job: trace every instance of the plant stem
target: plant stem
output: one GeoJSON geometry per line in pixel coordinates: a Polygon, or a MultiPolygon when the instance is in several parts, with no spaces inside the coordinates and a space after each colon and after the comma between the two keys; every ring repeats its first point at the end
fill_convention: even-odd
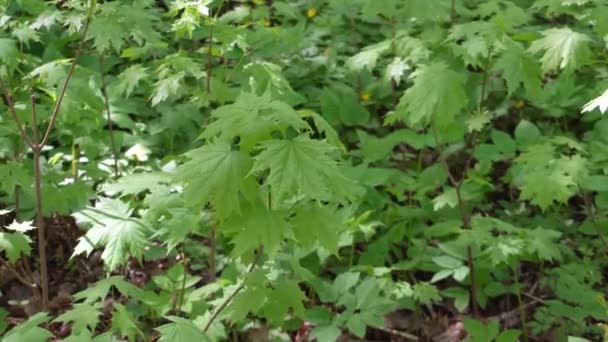
{"type": "Polygon", "coordinates": [[[4,266],[15,278],[16,279],[24,285],[33,288],[37,288],[36,284],[29,281],[22,275],[11,265],[7,262],[4,259],[0,258],[0,266],[4,266]]]}
{"type": "Polygon", "coordinates": [[[73,141],[72,144],[72,166],[71,164],[72,170],[72,174],[74,181],[76,181],[78,177],[78,166],[80,151],[78,147],[78,144],[73,141]]]}
{"type": "Polygon", "coordinates": [[[40,144],[40,145],[44,146],[48,140],[58,116],[61,105],[67,91],[68,86],[75,69],[77,63],[83,49],[89,27],[96,7],[97,1],[95,0],[91,0],[89,6],[87,18],[76,52],[62,86],[52,111],[50,121],[40,144]]]}
{"type": "Polygon", "coordinates": [[[211,227],[210,236],[210,253],[209,264],[210,282],[214,282],[216,279],[216,256],[217,250],[216,231],[216,227],[214,223],[211,227]]]}
{"type": "Polygon", "coordinates": [[[212,55],[213,33],[213,26],[212,24],[209,28],[208,45],[208,54],[207,65],[206,70],[207,68],[206,90],[208,97],[212,89],[211,88],[212,66],[212,55]]]}
{"type": "Polygon", "coordinates": [[[188,272],[188,264],[186,255],[184,251],[180,252],[183,269],[183,276],[181,285],[179,290],[179,294],[174,298],[173,306],[173,310],[174,314],[178,315],[181,311],[183,304],[184,296],[185,298],[186,283],[188,272]]]}
{"type": "Polygon", "coordinates": [[[529,342],[529,339],[527,329],[526,317],[525,308],[523,303],[519,281],[519,273],[518,269],[519,265],[515,265],[513,268],[515,287],[521,321],[522,321],[522,334],[523,332],[525,342],[529,342]]]}
{"type": "Polygon", "coordinates": [[[16,112],[15,105],[13,101],[8,87],[6,87],[1,78],[0,80],[0,88],[2,88],[3,95],[7,106],[12,117],[16,124],[20,134],[22,138],[26,143],[32,150],[34,145],[26,132],[24,126],[18,116],[16,112]]]}
{"type": "Polygon", "coordinates": [[[39,144],[40,140],[37,114],[36,109],[36,99],[32,94],[31,99],[32,108],[33,140],[34,147],[32,148],[34,160],[34,184],[36,212],[36,222],[38,234],[38,246],[40,265],[41,280],[42,300],[42,307],[43,311],[48,311],[49,295],[49,285],[47,265],[46,244],[45,227],[43,213],[43,202],[41,187],[41,179],[42,177],[40,165],[40,160],[43,144],[39,144]]]}
{"type": "MultiPolygon", "coordinates": [[[[215,311],[205,326],[202,332],[207,332],[213,323],[232,301],[245,287],[245,283],[243,281],[235,290],[215,311]]],[[[263,247],[260,247],[246,274],[250,274],[254,270],[257,263],[259,259],[263,252],[263,247]]]]}
{"type": "MultiPolygon", "coordinates": [[[[464,229],[469,230],[471,229],[471,216],[467,209],[461,190],[462,185],[466,177],[468,169],[468,161],[460,180],[456,180],[451,172],[447,161],[443,155],[444,148],[442,143],[440,142],[436,127],[432,124],[432,129],[436,147],[439,153],[439,159],[444,168],[449,179],[456,192],[458,205],[463,226],[464,229]]],[[[479,317],[479,313],[477,305],[477,291],[475,277],[475,268],[471,245],[467,246],[467,247],[467,261],[469,269],[470,289],[470,294],[473,312],[474,317],[479,317]]]]}
{"type": "Polygon", "coordinates": [[[453,25],[455,24],[456,20],[456,0],[451,0],[450,15],[450,24],[453,25]]]}
{"type": "Polygon", "coordinates": [[[113,123],[111,119],[111,113],[110,108],[109,99],[107,95],[107,85],[105,81],[104,71],[103,64],[103,55],[100,54],[99,57],[100,75],[101,79],[101,92],[104,99],[104,103],[106,112],[106,117],[108,125],[114,164],[114,178],[119,178],[118,159],[117,147],[116,145],[113,126],[113,123]]]}

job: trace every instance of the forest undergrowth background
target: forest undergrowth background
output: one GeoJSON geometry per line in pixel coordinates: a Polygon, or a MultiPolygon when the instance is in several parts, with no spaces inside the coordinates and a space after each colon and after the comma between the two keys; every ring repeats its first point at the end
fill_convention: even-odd
{"type": "Polygon", "coordinates": [[[432,341],[436,342],[607,341],[608,191],[608,41],[608,0],[54,0],[0,0],[0,277],[0,341],[320,341],[432,341]]]}

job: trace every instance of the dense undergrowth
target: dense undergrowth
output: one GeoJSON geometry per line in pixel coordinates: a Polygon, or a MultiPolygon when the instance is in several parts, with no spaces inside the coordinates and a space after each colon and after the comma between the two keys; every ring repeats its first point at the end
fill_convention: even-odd
{"type": "Polygon", "coordinates": [[[601,115],[608,109],[608,2],[604,0],[188,0],[162,1],[0,0],[0,201],[0,341],[310,341],[365,340],[388,341],[602,341],[608,337],[605,272],[608,260],[608,119],[601,115]]]}

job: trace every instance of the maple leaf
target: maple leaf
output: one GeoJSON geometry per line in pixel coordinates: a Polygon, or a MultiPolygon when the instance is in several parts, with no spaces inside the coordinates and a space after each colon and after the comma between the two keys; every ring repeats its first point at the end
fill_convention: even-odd
{"type": "Polygon", "coordinates": [[[494,64],[494,68],[498,71],[502,73],[503,77],[506,81],[509,95],[513,93],[523,85],[527,92],[532,95],[536,95],[540,94],[541,88],[541,80],[542,74],[541,67],[533,57],[525,51],[522,45],[514,41],[508,39],[504,42],[505,48],[494,64]]]}
{"type": "Polygon", "coordinates": [[[71,326],[73,334],[78,334],[87,328],[90,330],[94,330],[99,321],[99,317],[101,314],[100,308],[104,305],[100,302],[94,304],[84,303],[74,304],[73,308],[56,317],[53,322],[62,322],[66,323],[71,322],[71,326]]]}
{"type": "Polygon", "coordinates": [[[78,300],[84,300],[85,303],[93,303],[106,298],[110,290],[115,287],[122,295],[137,299],[142,297],[143,293],[141,289],[126,281],[120,276],[113,276],[108,278],[101,280],[84,290],[75,294],[74,297],[78,300]]]}
{"type": "Polygon", "coordinates": [[[78,239],[78,243],[74,250],[73,256],[83,253],[90,254],[94,248],[102,246],[104,247],[101,257],[110,272],[114,270],[132,256],[138,257],[142,255],[144,246],[147,242],[145,236],[146,229],[143,223],[131,217],[132,211],[127,204],[121,201],[107,198],[100,198],[94,208],[89,208],[73,215],[78,222],[92,226],[84,236],[78,239]]]}
{"type": "Polygon", "coordinates": [[[343,223],[341,217],[328,207],[322,207],[315,205],[298,208],[295,216],[292,220],[294,234],[297,242],[305,248],[312,248],[317,241],[322,246],[330,253],[335,253],[338,249],[339,235],[343,228],[343,223]]]}
{"type": "Polygon", "coordinates": [[[126,307],[119,303],[113,303],[114,310],[112,316],[112,330],[123,336],[127,337],[129,341],[136,341],[136,336],[143,336],[143,332],[138,328],[137,323],[131,312],[128,311],[126,307]]]}
{"type": "Polygon", "coordinates": [[[608,89],[605,90],[603,94],[594,99],[590,101],[583,107],[582,112],[589,112],[595,110],[597,107],[602,114],[608,111],[608,89]]]}
{"type": "Polygon", "coordinates": [[[253,164],[250,157],[241,151],[233,150],[228,143],[218,142],[189,151],[185,156],[191,159],[177,168],[175,179],[185,184],[184,194],[186,199],[196,204],[212,203],[222,218],[232,213],[240,211],[240,194],[247,191],[253,179],[245,179],[253,164]]]}
{"type": "Polygon", "coordinates": [[[3,251],[6,255],[9,262],[13,263],[17,261],[21,256],[23,254],[30,257],[31,251],[31,245],[30,247],[31,240],[25,235],[21,233],[8,233],[0,232],[0,251],[3,251]]]}
{"type": "Polygon", "coordinates": [[[250,173],[255,174],[270,170],[266,183],[270,187],[274,200],[278,203],[288,198],[301,193],[315,200],[342,202],[352,197],[352,184],[340,171],[338,162],[329,156],[336,149],[331,145],[325,142],[310,139],[307,135],[301,135],[291,140],[270,140],[260,144],[261,151],[255,158],[255,162],[250,173]]]}
{"type": "Polygon", "coordinates": [[[591,53],[588,44],[591,40],[587,35],[572,31],[569,27],[562,28],[552,28],[542,32],[543,37],[533,42],[528,50],[533,53],[543,52],[541,59],[543,72],[547,73],[561,69],[575,69],[581,64],[585,64],[591,53]]]}
{"type": "Polygon", "coordinates": [[[136,195],[147,190],[153,191],[164,186],[163,184],[168,183],[171,179],[169,174],[161,172],[152,172],[150,173],[136,173],[123,176],[113,183],[104,183],[101,187],[103,191],[112,195],[119,192],[122,196],[132,195],[136,195]]]}
{"type": "Polygon", "coordinates": [[[15,63],[19,51],[17,47],[17,43],[13,40],[9,38],[0,38],[0,61],[7,64],[7,65],[11,65],[15,63]]]}
{"type": "Polygon", "coordinates": [[[223,106],[213,111],[211,115],[214,120],[206,128],[201,137],[207,139],[218,139],[224,142],[230,142],[237,136],[240,140],[239,145],[242,151],[250,151],[256,143],[261,140],[271,138],[271,133],[276,131],[284,133],[290,127],[297,130],[310,129],[309,125],[304,121],[292,107],[281,101],[272,100],[269,93],[265,93],[261,96],[251,93],[241,93],[233,104],[223,106]]]}
{"type": "Polygon", "coordinates": [[[296,282],[292,280],[284,278],[278,280],[269,296],[272,300],[268,301],[261,310],[261,314],[274,324],[279,325],[286,319],[288,314],[290,311],[296,317],[301,317],[304,313],[304,307],[302,303],[306,298],[306,297],[296,282]]]}
{"type": "Polygon", "coordinates": [[[118,77],[118,82],[116,86],[116,90],[119,94],[123,94],[128,98],[133,91],[137,87],[140,82],[148,78],[148,68],[145,67],[139,64],[134,64],[136,65],[132,65],[122,72],[118,77]]]}
{"type": "Polygon", "coordinates": [[[2,339],[2,342],[11,342],[34,341],[46,341],[55,336],[49,331],[38,326],[48,322],[50,318],[47,313],[41,312],[32,316],[26,321],[18,325],[5,334],[2,339]]]}
{"type": "Polygon", "coordinates": [[[559,246],[559,242],[555,242],[562,234],[560,231],[550,230],[538,227],[538,228],[530,230],[526,230],[526,243],[528,252],[535,254],[542,260],[549,261],[560,260],[561,256],[559,246]]]}
{"type": "Polygon", "coordinates": [[[420,123],[427,124],[433,123],[442,124],[451,122],[456,114],[466,105],[467,99],[464,89],[464,78],[460,73],[450,70],[446,64],[442,62],[435,62],[435,63],[424,66],[414,72],[411,77],[414,78],[414,85],[407,90],[401,98],[398,106],[395,112],[390,115],[387,122],[390,123],[400,120],[404,120],[413,126],[420,123]]]}
{"type": "Polygon", "coordinates": [[[23,23],[17,27],[13,29],[12,36],[16,37],[20,41],[18,42],[25,44],[28,48],[31,41],[37,42],[41,42],[38,32],[37,32],[29,26],[23,23]]]}
{"type": "Polygon", "coordinates": [[[236,235],[233,239],[234,246],[233,255],[241,256],[253,251],[261,245],[263,245],[267,253],[273,254],[278,250],[289,226],[285,219],[286,213],[281,211],[269,210],[260,203],[258,201],[255,205],[249,205],[243,209],[242,215],[236,216],[224,223],[223,228],[228,229],[236,233],[236,235]]]}
{"type": "Polygon", "coordinates": [[[94,45],[99,52],[103,53],[110,49],[114,49],[115,51],[119,51],[123,45],[123,40],[130,30],[124,30],[120,22],[121,15],[117,11],[116,6],[108,6],[105,4],[98,7],[102,9],[100,14],[96,15],[94,20],[91,23],[88,32],[88,37],[94,39],[94,45]]]}
{"type": "Polygon", "coordinates": [[[520,198],[531,201],[531,203],[538,205],[544,210],[555,202],[564,203],[578,191],[578,184],[587,174],[586,160],[579,155],[555,157],[555,147],[551,144],[547,143],[545,144],[532,146],[526,151],[516,158],[513,170],[515,177],[514,181],[520,187],[521,191],[520,198]]]}
{"type": "Polygon", "coordinates": [[[259,270],[256,270],[248,275],[244,281],[245,289],[236,295],[226,310],[227,315],[232,322],[241,322],[251,313],[257,313],[263,306],[271,292],[266,286],[267,279],[263,271],[259,270]]]}
{"type": "Polygon", "coordinates": [[[174,316],[165,317],[172,322],[155,328],[160,334],[159,342],[182,342],[199,341],[206,342],[211,340],[199,327],[195,326],[192,320],[174,316]]]}
{"type": "Polygon", "coordinates": [[[249,64],[244,67],[245,76],[250,76],[250,87],[258,94],[269,93],[272,98],[286,103],[293,106],[303,103],[306,99],[293,90],[287,79],[283,75],[279,66],[271,63],[258,61],[254,63],[249,64]]]}
{"type": "Polygon", "coordinates": [[[161,102],[166,100],[172,95],[176,95],[185,76],[184,72],[180,72],[161,79],[156,82],[153,93],[151,95],[151,100],[152,106],[155,106],[161,102]]]}
{"type": "Polygon", "coordinates": [[[24,233],[31,230],[36,229],[36,227],[32,225],[34,221],[25,221],[20,223],[16,220],[14,220],[10,225],[6,227],[6,229],[22,233],[24,233]]]}
{"type": "Polygon", "coordinates": [[[401,82],[401,78],[402,79],[406,71],[410,70],[411,68],[401,57],[397,57],[387,66],[386,71],[386,78],[393,81],[398,87],[401,82]]]}
{"type": "Polygon", "coordinates": [[[370,70],[373,70],[379,57],[385,52],[389,50],[391,46],[391,40],[387,40],[363,48],[359,53],[349,58],[346,62],[346,66],[351,69],[356,71],[360,71],[366,68],[370,70]]]}

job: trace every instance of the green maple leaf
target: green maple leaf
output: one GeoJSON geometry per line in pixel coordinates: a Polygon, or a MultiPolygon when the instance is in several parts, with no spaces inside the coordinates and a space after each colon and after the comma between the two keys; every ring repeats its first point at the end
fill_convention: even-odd
{"type": "Polygon", "coordinates": [[[233,239],[234,247],[233,254],[241,256],[253,251],[261,245],[263,245],[266,252],[271,254],[277,251],[289,226],[285,219],[286,213],[274,210],[269,210],[258,202],[257,205],[249,205],[243,209],[242,215],[234,217],[226,221],[223,227],[228,227],[237,234],[233,239]]]}
{"type": "Polygon", "coordinates": [[[373,70],[379,57],[384,53],[390,50],[391,44],[391,40],[387,40],[366,47],[362,49],[359,53],[349,58],[346,62],[346,66],[351,69],[356,71],[360,71],[366,68],[370,70],[373,70]]]}
{"type": "Polygon", "coordinates": [[[0,61],[9,65],[14,65],[17,61],[17,56],[19,52],[17,44],[13,39],[7,38],[0,38],[0,61]]]}
{"type": "Polygon", "coordinates": [[[498,71],[502,73],[503,77],[506,81],[509,94],[514,93],[522,84],[526,91],[532,95],[536,95],[540,94],[541,88],[541,80],[542,74],[541,67],[533,57],[525,50],[521,44],[511,40],[505,40],[505,48],[494,64],[494,68],[498,71]]]}
{"type": "Polygon", "coordinates": [[[464,82],[464,78],[461,74],[449,69],[447,65],[442,62],[435,62],[435,63],[424,66],[418,70],[412,75],[414,78],[414,85],[407,90],[401,98],[398,106],[395,112],[390,115],[387,121],[391,123],[397,120],[404,120],[411,125],[436,123],[440,125],[451,122],[456,114],[460,112],[466,104],[467,98],[464,90],[465,86],[464,82]]]}
{"type": "Polygon", "coordinates": [[[73,308],[63,313],[53,320],[53,322],[63,322],[67,323],[72,322],[71,326],[73,334],[78,334],[87,329],[94,331],[99,321],[99,317],[101,314],[100,309],[103,305],[100,303],[90,304],[85,302],[85,303],[74,304],[73,308]]]}
{"type": "Polygon", "coordinates": [[[126,281],[120,276],[114,276],[99,281],[86,289],[75,294],[74,297],[78,300],[84,300],[85,303],[92,303],[106,298],[110,290],[114,288],[119,292],[125,296],[138,299],[142,297],[142,290],[130,283],[126,281]]]}
{"type": "Polygon", "coordinates": [[[211,203],[218,212],[221,217],[240,211],[241,204],[240,193],[246,193],[254,181],[246,177],[252,166],[252,160],[248,155],[238,150],[233,150],[228,143],[218,142],[189,151],[186,155],[190,160],[177,168],[176,180],[185,183],[184,195],[187,200],[197,204],[211,203]]]}
{"type": "Polygon", "coordinates": [[[257,313],[263,306],[271,292],[266,286],[267,279],[262,270],[256,270],[247,276],[244,283],[245,289],[236,295],[226,310],[227,317],[233,322],[241,322],[251,313],[257,313]]]}
{"type": "Polygon", "coordinates": [[[344,225],[340,216],[336,214],[333,210],[326,206],[309,205],[309,206],[300,208],[296,211],[296,215],[292,220],[294,236],[298,243],[305,248],[312,248],[318,242],[322,246],[330,253],[335,253],[338,249],[339,235],[342,230],[344,225]]]}
{"type": "Polygon", "coordinates": [[[37,42],[41,42],[40,37],[38,33],[28,25],[22,23],[17,27],[13,29],[12,35],[18,39],[20,43],[25,44],[28,48],[31,41],[37,42]]]}
{"type": "Polygon", "coordinates": [[[95,20],[91,22],[88,32],[88,38],[93,39],[95,48],[101,53],[103,53],[111,49],[117,52],[119,52],[123,45],[123,40],[130,30],[124,29],[120,22],[121,14],[117,12],[116,6],[109,6],[106,4],[98,6],[102,8],[101,13],[95,16],[95,20]]]}
{"type": "Polygon", "coordinates": [[[159,172],[154,172],[150,173],[136,173],[123,176],[113,183],[104,183],[101,188],[104,192],[112,194],[116,193],[120,193],[122,196],[135,195],[139,194],[147,190],[154,191],[159,188],[164,186],[164,184],[169,183],[171,178],[167,173],[159,172]]]}
{"type": "Polygon", "coordinates": [[[130,341],[135,341],[138,335],[142,337],[144,336],[142,331],[138,328],[136,319],[132,315],[127,309],[126,307],[119,303],[113,303],[114,309],[112,316],[112,330],[119,334],[119,336],[124,336],[130,341]]]}
{"type": "Polygon", "coordinates": [[[110,272],[128,260],[131,256],[140,257],[143,253],[144,246],[147,242],[145,237],[146,233],[146,227],[139,221],[131,217],[132,211],[127,204],[121,201],[107,198],[100,198],[94,208],[86,209],[73,215],[78,221],[91,226],[84,236],[78,239],[78,243],[74,250],[73,256],[83,253],[90,254],[93,249],[102,246],[104,247],[101,257],[110,272]]]}
{"type": "Polygon", "coordinates": [[[118,94],[122,94],[128,97],[140,83],[142,81],[148,79],[148,68],[145,67],[139,64],[134,64],[136,65],[132,65],[122,72],[118,77],[118,82],[115,89],[118,94]]]}
{"type": "Polygon", "coordinates": [[[582,113],[589,112],[594,110],[597,109],[603,114],[608,111],[608,89],[607,88],[601,95],[585,104],[582,110],[582,113]]]}
{"type": "Polygon", "coordinates": [[[30,247],[31,240],[27,236],[23,234],[18,232],[14,233],[8,233],[0,232],[0,251],[3,251],[6,255],[9,262],[13,263],[17,261],[21,256],[23,254],[30,257],[31,251],[31,245],[30,247]]]}
{"type": "Polygon", "coordinates": [[[539,205],[543,210],[551,206],[554,202],[565,203],[578,191],[578,183],[582,181],[588,172],[586,166],[586,160],[579,155],[555,157],[555,148],[552,144],[534,145],[515,159],[515,163],[513,171],[515,176],[515,181],[521,190],[520,199],[529,200],[534,204],[539,205]]]}
{"type": "Polygon", "coordinates": [[[307,298],[295,281],[281,277],[274,286],[273,291],[269,294],[269,298],[271,298],[261,310],[262,315],[268,319],[272,323],[279,326],[287,317],[287,315],[291,312],[294,317],[302,317],[305,311],[302,302],[307,298]]]}
{"type": "Polygon", "coordinates": [[[223,142],[230,142],[237,136],[240,140],[239,145],[242,151],[250,151],[256,143],[262,140],[271,138],[271,133],[277,131],[284,134],[289,126],[297,130],[310,129],[309,125],[304,121],[292,107],[281,101],[272,100],[268,92],[261,96],[251,93],[241,93],[233,104],[223,106],[213,111],[211,115],[214,120],[206,128],[201,137],[207,139],[218,139],[223,142]]]}
{"type": "Polygon", "coordinates": [[[172,322],[155,328],[160,334],[159,342],[184,342],[199,341],[206,342],[211,340],[205,333],[190,320],[174,316],[165,317],[172,322]]]}
{"type": "Polygon", "coordinates": [[[47,313],[37,313],[26,321],[16,326],[3,336],[2,342],[11,342],[34,341],[46,341],[55,335],[47,330],[38,326],[48,322],[50,318],[47,313]]]}
{"type": "Polygon", "coordinates": [[[329,156],[336,148],[325,142],[311,139],[306,135],[301,135],[291,140],[270,140],[260,144],[261,152],[256,157],[251,173],[260,173],[266,170],[270,171],[265,183],[270,186],[273,199],[277,203],[299,194],[305,195],[312,199],[324,201],[334,201],[343,202],[352,196],[352,184],[340,171],[338,161],[329,156]]]}
{"type": "Polygon", "coordinates": [[[431,284],[427,282],[420,282],[413,286],[412,291],[413,289],[413,298],[418,302],[425,304],[430,304],[434,301],[440,301],[441,297],[437,288],[431,284]]]}
{"type": "Polygon", "coordinates": [[[292,106],[294,106],[304,102],[306,99],[294,91],[288,81],[283,75],[279,66],[271,63],[259,61],[249,64],[244,67],[245,75],[250,77],[253,82],[250,81],[250,85],[255,92],[260,95],[268,92],[272,98],[286,103],[292,106]]]}
{"type": "Polygon", "coordinates": [[[161,102],[168,99],[171,95],[177,95],[180,88],[183,80],[185,76],[184,72],[179,72],[175,74],[170,75],[157,81],[154,86],[154,89],[150,97],[152,106],[155,106],[161,102]]]}
{"type": "Polygon", "coordinates": [[[31,186],[32,175],[23,164],[15,161],[9,161],[4,164],[0,165],[0,189],[7,193],[13,193],[15,189],[15,186],[20,186],[24,188],[31,186]]]}
{"type": "Polygon", "coordinates": [[[541,228],[537,228],[532,230],[526,230],[526,236],[527,252],[535,254],[542,260],[548,261],[561,260],[561,253],[559,247],[559,242],[555,241],[560,238],[562,234],[558,231],[541,228]]]}
{"type": "Polygon", "coordinates": [[[552,28],[542,32],[543,37],[533,42],[529,48],[532,53],[538,53],[542,51],[543,55],[541,58],[542,68],[545,73],[562,69],[574,70],[580,65],[586,63],[591,53],[588,44],[591,40],[587,35],[572,31],[569,27],[562,28],[552,28]]]}

